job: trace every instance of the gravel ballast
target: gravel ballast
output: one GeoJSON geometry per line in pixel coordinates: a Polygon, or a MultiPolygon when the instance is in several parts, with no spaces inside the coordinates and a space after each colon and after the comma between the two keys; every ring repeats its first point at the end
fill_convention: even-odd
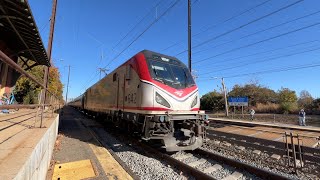
{"type": "Polygon", "coordinates": [[[113,150],[113,154],[120,158],[121,161],[126,164],[127,167],[134,173],[142,179],[148,180],[163,179],[172,179],[176,180],[189,179],[193,177],[185,176],[182,172],[176,169],[165,162],[158,159],[154,157],[150,157],[141,147],[134,146],[129,142],[122,137],[116,137],[106,131],[98,130],[94,130],[95,132],[99,131],[98,133],[102,140],[113,150]]]}
{"type": "Polygon", "coordinates": [[[303,172],[299,170],[298,175],[293,174],[292,172],[292,168],[288,168],[286,164],[286,159],[284,158],[279,159],[281,160],[275,160],[270,158],[270,156],[267,152],[263,152],[259,155],[253,153],[254,150],[249,148],[241,151],[237,149],[233,146],[228,147],[224,147],[215,143],[214,144],[214,140],[209,140],[206,145],[201,148],[201,149],[209,151],[227,157],[231,159],[235,159],[242,162],[276,173],[287,177],[290,179],[319,179],[319,177],[318,176],[314,174],[316,170],[316,168],[314,165],[310,165],[304,168],[303,172]]]}

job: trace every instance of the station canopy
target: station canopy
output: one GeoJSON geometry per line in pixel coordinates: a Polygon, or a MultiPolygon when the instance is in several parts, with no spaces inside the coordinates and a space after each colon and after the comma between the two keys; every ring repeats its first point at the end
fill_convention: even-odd
{"type": "MultiPolygon", "coordinates": [[[[24,57],[24,61],[33,61],[32,67],[26,67],[29,69],[37,65],[43,65],[50,66],[50,62],[45,49],[37,27],[35,21],[31,12],[30,6],[26,0],[0,0],[0,40],[4,41],[7,47],[12,51],[12,55],[20,57],[24,57]]],[[[25,62],[25,66],[27,63],[25,62]]]]}

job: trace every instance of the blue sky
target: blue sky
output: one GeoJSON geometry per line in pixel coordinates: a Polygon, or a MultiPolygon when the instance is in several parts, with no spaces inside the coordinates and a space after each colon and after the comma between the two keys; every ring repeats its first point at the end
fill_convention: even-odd
{"type": "MultiPolygon", "coordinates": [[[[307,90],[315,97],[320,97],[320,86],[319,79],[320,61],[319,57],[320,49],[320,0],[306,0],[302,1],[294,0],[226,0],[222,1],[204,0],[192,0],[192,22],[193,66],[194,74],[198,76],[197,81],[201,95],[215,89],[220,91],[222,81],[210,77],[225,77],[226,86],[230,91],[233,85],[257,81],[261,84],[275,90],[286,87],[296,91],[298,96],[301,90],[307,90]],[[295,2],[299,2],[279,12],[267,15],[295,2]],[[272,70],[274,73],[255,73],[272,70]],[[284,71],[288,68],[298,68],[295,70],[284,71]],[[302,68],[310,65],[313,68],[302,68]],[[247,9],[253,9],[244,13],[247,9]],[[202,43],[211,39],[208,43],[202,43]]],[[[71,65],[71,72],[69,90],[69,97],[76,97],[100,79],[98,68],[106,68],[111,71],[138,52],[144,49],[152,50],[164,54],[175,56],[187,64],[187,52],[181,53],[187,49],[187,0],[181,0],[167,13],[162,17],[160,16],[176,1],[172,0],[110,0],[106,1],[98,0],[59,0],[58,5],[52,57],[54,63],[60,70],[63,84],[67,84],[68,65],[71,65]],[[159,17],[161,18],[148,29],[143,35],[133,42],[149,25],[159,17]],[[128,32],[130,32],[124,40],[120,41],[128,32]],[[178,42],[180,44],[168,48],[178,42]],[[140,24],[135,25],[143,18],[140,24]]],[[[52,0],[29,0],[30,5],[38,27],[45,45],[47,45],[52,4],[52,0]]]]}

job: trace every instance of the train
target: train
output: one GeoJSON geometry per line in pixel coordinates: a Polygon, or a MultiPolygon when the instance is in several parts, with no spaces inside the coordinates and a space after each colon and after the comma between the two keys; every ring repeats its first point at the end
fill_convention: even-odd
{"type": "Polygon", "coordinates": [[[200,100],[198,88],[189,70],[181,61],[174,57],[165,55],[147,50],[143,50],[135,55],[89,88],[80,96],[67,104],[86,113],[101,119],[111,122],[117,127],[124,129],[129,134],[134,134],[147,141],[152,141],[159,145],[168,152],[188,150],[194,150],[202,146],[206,136],[206,125],[208,122],[208,117],[205,112],[200,110],[200,100]]]}

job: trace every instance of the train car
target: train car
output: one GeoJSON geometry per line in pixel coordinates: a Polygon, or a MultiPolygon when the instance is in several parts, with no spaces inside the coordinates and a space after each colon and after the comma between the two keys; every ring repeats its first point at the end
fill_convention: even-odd
{"type": "Polygon", "coordinates": [[[131,133],[135,133],[140,135],[142,139],[147,140],[157,141],[161,143],[163,148],[167,151],[194,150],[202,145],[205,135],[205,123],[208,119],[204,112],[199,110],[200,104],[200,99],[197,87],[187,67],[180,61],[177,58],[146,50],[143,50],[131,58],[105,77],[89,88],[86,91],[76,102],[81,102],[81,106],[86,112],[95,116],[110,120],[120,127],[125,129],[131,133]]]}
{"type": "Polygon", "coordinates": [[[76,98],[67,104],[74,107],[78,109],[84,109],[83,106],[83,101],[82,103],[83,99],[83,95],[80,96],[76,98]]]}

